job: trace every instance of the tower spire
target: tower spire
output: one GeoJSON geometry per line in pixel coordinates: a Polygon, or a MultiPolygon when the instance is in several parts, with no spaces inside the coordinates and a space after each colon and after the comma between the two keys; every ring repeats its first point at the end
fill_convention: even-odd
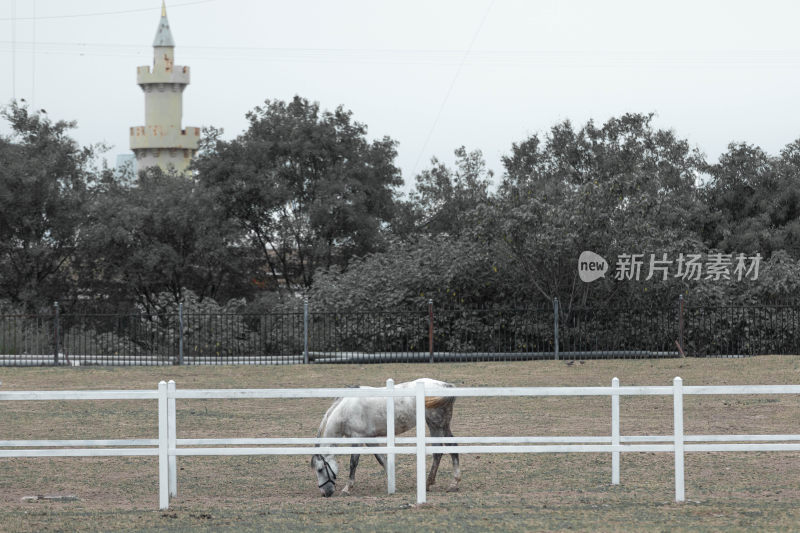
{"type": "Polygon", "coordinates": [[[167,17],[165,1],[162,0],[162,4],[161,17],[153,44],[154,47],[174,47],[175,45],[174,40],[172,36],[167,17]]]}

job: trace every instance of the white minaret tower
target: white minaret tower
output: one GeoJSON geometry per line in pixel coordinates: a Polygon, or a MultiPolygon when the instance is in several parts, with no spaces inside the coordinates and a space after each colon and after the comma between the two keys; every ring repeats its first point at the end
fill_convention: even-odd
{"type": "Polygon", "coordinates": [[[193,155],[197,151],[201,128],[193,127],[182,128],[182,93],[190,81],[190,70],[188,66],[174,65],[174,50],[175,44],[170,30],[164,2],[162,0],[162,14],[153,45],[154,53],[154,61],[152,69],[148,66],[137,67],[137,82],[145,94],[145,126],[130,127],[130,146],[136,157],[136,166],[140,170],[153,166],[157,166],[168,172],[171,168],[180,173],[185,173],[193,155]]]}

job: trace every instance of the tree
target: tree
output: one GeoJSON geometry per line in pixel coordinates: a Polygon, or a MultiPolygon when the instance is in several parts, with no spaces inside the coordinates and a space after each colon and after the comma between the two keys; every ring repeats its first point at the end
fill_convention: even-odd
{"type": "Polygon", "coordinates": [[[708,167],[708,172],[711,178],[703,190],[704,199],[712,213],[712,224],[707,225],[704,235],[709,244],[727,252],[760,253],[766,258],[783,249],[795,258],[800,258],[800,141],[795,141],[784,148],[779,157],[770,156],[758,147],[743,143],[728,145],[728,151],[721,155],[717,163],[708,167]]]}
{"type": "Polygon", "coordinates": [[[13,101],[0,114],[11,125],[11,136],[0,136],[0,296],[31,309],[51,305],[53,301],[75,297],[74,285],[71,280],[71,263],[85,216],[85,206],[94,184],[100,179],[100,174],[93,165],[99,147],[81,147],[67,134],[77,123],[62,121],[53,122],[42,113],[30,113],[26,106],[13,101]]]}
{"type": "Polygon", "coordinates": [[[249,241],[259,250],[276,286],[282,284],[290,288],[311,287],[315,270],[336,265],[345,266],[354,257],[381,249],[386,226],[394,215],[395,188],[401,184],[400,172],[394,165],[397,144],[388,137],[370,142],[366,139],[367,126],[352,120],[352,113],[339,107],[333,112],[320,110],[319,104],[296,96],[291,102],[270,101],[248,113],[249,129],[232,141],[221,140],[218,132],[212,133],[195,162],[195,168],[202,184],[221,200],[228,216],[244,230],[249,241]]]}
{"type": "Polygon", "coordinates": [[[455,150],[456,168],[452,170],[434,156],[431,161],[431,168],[423,171],[415,177],[416,186],[409,196],[407,214],[412,222],[403,224],[406,233],[445,234],[455,236],[460,234],[472,224],[473,209],[490,201],[489,187],[493,174],[486,166],[482,153],[478,150],[467,152],[463,146],[455,150]]]}
{"type": "Polygon", "coordinates": [[[568,121],[555,126],[544,140],[535,135],[521,143],[513,145],[511,154],[503,159],[506,171],[499,193],[495,230],[505,246],[506,263],[521,286],[534,289],[525,297],[548,301],[557,296],[567,310],[574,303],[586,303],[593,298],[605,301],[622,296],[631,301],[641,298],[645,290],[675,291],[669,284],[620,284],[612,281],[614,261],[618,254],[648,253],[669,254],[686,251],[705,251],[696,229],[702,226],[707,216],[697,192],[696,182],[704,166],[703,156],[669,131],[653,129],[651,115],[625,114],[598,127],[591,121],[577,131],[568,121]],[[599,253],[611,262],[611,275],[590,285],[578,281],[577,258],[585,249],[599,253]]]}
{"type": "Polygon", "coordinates": [[[84,259],[82,271],[89,277],[83,281],[94,296],[120,303],[136,303],[150,312],[164,311],[166,304],[175,305],[183,301],[187,290],[195,294],[200,301],[207,297],[226,299],[243,295],[249,289],[254,269],[248,249],[238,246],[239,231],[220,214],[215,199],[184,176],[163,173],[157,167],[141,173],[137,185],[133,187],[110,183],[91,206],[81,255],[84,259]],[[162,294],[168,294],[172,297],[166,303],[162,294]]]}
{"type": "Polygon", "coordinates": [[[597,126],[592,122],[577,130],[568,122],[556,125],[544,139],[535,135],[515,145],[504,161],[506,171],[498,193],[487,196],[479,178],[471,191],[466,179],[455,179],[457,175],[484,176],[478,154],[460,151],[458,169],[454,171],[435,161],[433,168],[422,173],[412,197],[418,201],[417,215],[430,214],[418,233],[406,234],[406,242],[386,252],[373,254],[340,276],[326,275],[314,289],[315,300],[348,302],[356,306],[371,302],[419,303],[419,294],[431,295],[436,301],[472,305],[550,304],[558,296],[566,316],[574,306],[626,300],[632,304],[662,302],[686,289],[682,280],[671,277],[666,281],[646,280],[648,272],[644,269],[639,282],[614,282],[615,258],[620,254],[666,254],[674,260],[681,253],[702,253],[707,250],[697,231],[709,216],[695,186],[705,164],[702,155],[672,132],[653,128],[651,115],[624,115],[597,126]],[[587,284],[578,279],[577,257],[586,249],[604,255],[612,265],[606,279],[587,284]],[[448,212],[448,201],[461,206],[448,212]]]}

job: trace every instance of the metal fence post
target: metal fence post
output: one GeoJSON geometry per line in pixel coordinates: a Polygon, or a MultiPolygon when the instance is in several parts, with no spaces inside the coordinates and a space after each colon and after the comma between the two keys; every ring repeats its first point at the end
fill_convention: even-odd
{"type": "Polygon", "coordinates": [[[304,312],[304,323],[303,327],[304,341],[304,364],[309,364],[308,340],[309,342],[309,305],[308,298],[304,298],[303,304],[304,312]]]}
{"type": "Polygon", "coordinates": [[[179,303],[179,345],[178,364],[183,366],[184,358],[184,346],[183,329],[184,331],[183,322],[183,303],[179,303]]]}
{"type": "Polygon", "coordinates": [[[685,501],[684,471],[684,440],[683,417],[683,394],[682,379],[679,377],[675,377],[673,383],[674,424],[674,451],[675,473],[675,492],[676,502],[681,502],[685,501]]]}
{"type": "Polygon", "coordinates": [[[60,334],[59,327],[60,329],[59,318],[59,304],[56,300],[54,303],[54,365],[59,365],[59,354],[60,334]]]}
{"type": "Polygon", "coordinates": [[[416,387],[416,449],[417,471],[417,504],[421,504],[426,503],[426,453],[425,430],[425,387],[424,383],[419,381],[416,387]]]}
{"type": "Polygon", "coordinates": [[[559,306],[557,297],[554,297],[553,301],[554,311],[554,356],[555,360],[559,360],[559,337],[558,328],[559,306]]]}
{"type": "MultiPolygon", "coordinates": [[[[396,490],[395,463],[395,454],[391,451],[395,445],[395,420],[394,397],[386,397],[387,427],[387,447],[391,450],[386,454],[387,494],[394,494],[396,490]]],[[[394,380],[390,378],[386,380],[386,386],[387,390],[394,390],[394,380]]]]}
{"type": "Polygon", "coordinates": [[[429,319],[429,350],[430,362],[433,363],[434,361],[434,325],[433,304],[433,300],[429,299],[428,303],[429,319]]]}

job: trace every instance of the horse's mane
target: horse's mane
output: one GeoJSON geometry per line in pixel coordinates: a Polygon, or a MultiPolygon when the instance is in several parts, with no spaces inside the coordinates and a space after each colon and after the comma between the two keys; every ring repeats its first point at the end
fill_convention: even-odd
{"type": "MultiPolygon", "coordinates": [[[[318,432],[317,437],[321,437],[325,429],[328,422],[330,416],[338,405],[341,403],[344,398],[337,398],[333,403],[328,409],[322,419],[318,432]]],[[[361,385],[347,385],[346,388],[361,388],[361,385]]]]}
{"type": "Polygon", "coordinates": [[[343,398],[337,398],[333,403],[328,409],[323,417],[318,431],[317,438],[321,437],[325,429],[330,416],[337,406],[342,402],[343,398]]]}

